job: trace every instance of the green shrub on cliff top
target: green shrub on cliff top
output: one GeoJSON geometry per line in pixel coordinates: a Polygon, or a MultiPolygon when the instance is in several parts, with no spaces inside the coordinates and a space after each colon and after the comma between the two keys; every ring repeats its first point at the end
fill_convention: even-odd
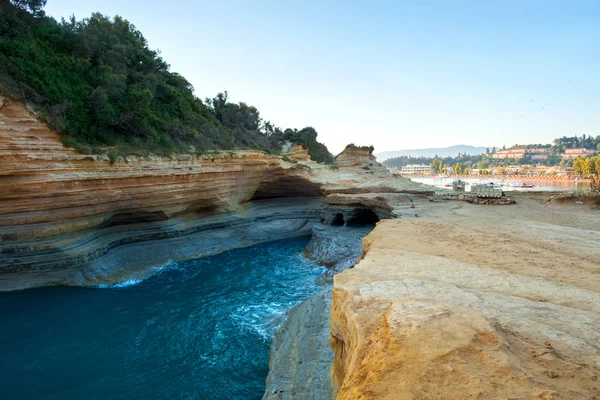
{"type": "Polygon", "coordinates": [[[109,150],[108,155],[109,161],[111,165],[115,163],[117,159],[118,155],[117,150],[114,148],[113,148],[109,150]]]}
{"type": "Polygon", "coordinates": [[[311,127],[307,127],[299,131],[295,129],[286,129],[283,134],[283,138],[288,141],[302,144],[307,150],[312,160],[319,162],[329,163],[333,162],[333,157],[325,145],[317,141],[317,133],[315,129],[311,127]]]}
{"type": "MultiPolygon", "coordinates": [[[[88,18],[78,21],[73,18],[59,22],[43,15],[44,0],[0,0],[0,91],[34,104],[42,111],[49,126],[68,135],[67,142],[84,152],[101,145],[118,146],[133,152],[188,152],[192,145],[194,149],[218,149],[251,148],[276,153],[284,139],[282,131],[261,118],[257,109],[244,103],[229,103],[226,91],[204,102],[196,97],[192,85],[182,76],[169,70],[169,66],[156,51],[150,49],[145,38],[130,22],[118,16],[110,18],[95,12],[88,18]]],[[[319,161],[326,160],[329,153],[316,139],[315,131],[304,143],[319,161]]]]}

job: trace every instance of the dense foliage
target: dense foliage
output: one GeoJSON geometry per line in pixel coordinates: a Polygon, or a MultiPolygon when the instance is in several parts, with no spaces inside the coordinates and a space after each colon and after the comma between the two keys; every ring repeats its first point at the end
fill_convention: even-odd
{"type": "Polygon", "coordinates": [[[573,165],[573,171],[585,177],[588,177],[592,175],[600,175],[600,156],[596,156],[594,157],[578,157],[574,160],[573,165]]]}
{"type": "Polygon", "coordinates": [[[0,89],[7,94],[34,104],[50,126],[65,134],[65,144],[89,151],[98,146],[118,146],[122,151],[185,152],[193,150],[248,148],[277,152],[284,140],[295,140],[307,146],[315,161],[327,161],[332,158],[327,148],[316,140],[317,132],[312,128],[282,131],[269,122],[263,121],[257,109],[244,103],[235,104],[228,102],[227,92],[219,93],[215,98],[203,101],[196,97],[192,85],[182,76],[169,70],[169,65],[160,57],[158,52],[150,49],[143,35],[128,21],[118,16],[111,18],[96,13],[84,20],[57,21],[44,15],[45,0],[0,0],[0,89]]]}
{"type": "Polygon", "coordinates": [[[284,139],[288,141],[301,144],[308,149],[309,154],[313,160],[329,163],[333,161],[333,158],[326,146],[316,141],[317,133],[315,129],[311,127],[307,127],[299,131],[295,129],[286,129],[283,135],[284,139]]]}

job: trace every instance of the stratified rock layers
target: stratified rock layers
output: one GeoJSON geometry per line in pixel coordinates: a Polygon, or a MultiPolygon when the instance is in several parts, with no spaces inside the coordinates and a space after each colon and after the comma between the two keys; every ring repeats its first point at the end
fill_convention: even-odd
{"type": "Polygon", "coordinates": [[[384,187],[390,192],[399,192],[407,189],[422,190],[420,185],[393,176],[374,162],[369,151],[355,152],[341,158],[353,159],[352,165],[336,169],[310,161],[302,146],[290,146],[288,156],[284,158],[250,150],[222,151],[199,155],[147,156],[119,156],[112,165],[107,155],[87,155],[63,146],[60,135],[41,124],[25,106],[11,99],[5,99],[0,107],[0,291],[52,284],[86,284],[107,283],[145,272],[171,259],[175,260],[200,256],[261,241],[310,234],[310,224],[319,220],[323,208],[322,193],[332,193],[352,185],[384,187]],[[364,169],[358,165],[369,165],[370,170],[364,169]]]}
{"type": "Polygon", "coordinates": [[[385,220],[363,242],[363,258],[356,267],[335,276],[330,322],[331,334],[330,342],[335,354],[331,375],[336,399],[451,399],[534,398],[555,399],[596,398],[600,392],[600,288],[598,284],[600,268],[600,232],[526,221],[519,225],[503,226],[501,220],[489,225],[467,221],[413,220],[385,220]],[[559,271],[567,268],[576,271],[570,280],[563,279],[559,271]],[[533,238],[527,228],[537,228],[537,235],[533,238]],[[523,254],[521,243],[531,250],[523,254]],[[456,251],[457,245],[466,251],[456,251]],[[556,241],[562,235],[564,242],[556,241]]]}

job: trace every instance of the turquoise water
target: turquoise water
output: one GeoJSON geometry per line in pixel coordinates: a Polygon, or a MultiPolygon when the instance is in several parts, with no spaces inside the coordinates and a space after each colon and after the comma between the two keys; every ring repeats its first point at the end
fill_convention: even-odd
{"type": "Polygon", "coordinates": [[[0,398],[5,399],[261,399],[268,370],[270,338],[286,311],[320,289],[315,284],[323,269],[298,254],[308,243],[308,238],[278,241],[230,251],[206,258],[170,265],[154,276],[140,283],[133,282],[108,288],[81,288],[59,287],[39,289],[0,295],[0,398]]]}

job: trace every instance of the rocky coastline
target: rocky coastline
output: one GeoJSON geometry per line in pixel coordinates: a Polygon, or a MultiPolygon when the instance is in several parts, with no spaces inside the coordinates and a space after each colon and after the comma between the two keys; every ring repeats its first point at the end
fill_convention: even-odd
{"type": "Polygon", "coordinates": [[[290,311],[283,325],[272,342],[269,373],[267,378],[265,394],[262,400],[289,399],[332,399],[332,389],[329,374],[334,355],[329,345],[330,332],[329,323],[332,296],[332,276],[354,266],[362,252],[362,239],[373,230],[374,225],[344,226],[313,224],[311,240],[304,251],[304,256],[328,268],[321,282],[325,290],[312,296],[290,311]]]}
{"type": "Polygon", "coordinates": [[[212,152],[200,155],[146,156],[119,157],[113,164],[106,155],[87,155],[63,146],[60,135],[39,122],[26,106],[7,98],[0,110],[0,291],[50,285],[86,285],[107,284],[144,277],[170,260],[178,261],[211,254],[228,249],[280,238],[310,235],[313,223],[327,220],[332,213],[344,215],[351,221],[366,213],[383,217],[388,208],[382,200],[377,204],[362,195],[353,199],[348,193],[342,202],[335,194],[349,189],[364,193],[376,190],[395,193],[410,190],[426,193],[427,187],[392,175],[374,160],[370,150],[350,148],[338,156],[336,167],[313,163],[304,148],[292,145],[285,149],[284,157],[268,155],[261,151],[243,150],[212,152]]]}
{"type": "Polygon", "coordinates": [[[7,98],[0,107],[0,292],[51,285],[98,285],[143,278],[168,262],[195,258],[270,240],[312,235],[304,254],[329,268],[323,279],[323,290],[293,309],[273,342],[265,399],[328,398],[346,399],[493,398],[594,399],[600,392],[600,292],[599,269],[600,217],[593,200],[547,198],[552,194],[515,194],[516,204],[504,208],[478,204],[428,201],[431,188],[392,174],[374,160],[372,149],[349,146],[332,165],[315,164],[301,146],[289,145],[281,157],[244,149],[193,155],[119,157],[113,164],[106,155],[86,155],[62,146],[60,135],[40,123],[24,105],[7,98]]]}

